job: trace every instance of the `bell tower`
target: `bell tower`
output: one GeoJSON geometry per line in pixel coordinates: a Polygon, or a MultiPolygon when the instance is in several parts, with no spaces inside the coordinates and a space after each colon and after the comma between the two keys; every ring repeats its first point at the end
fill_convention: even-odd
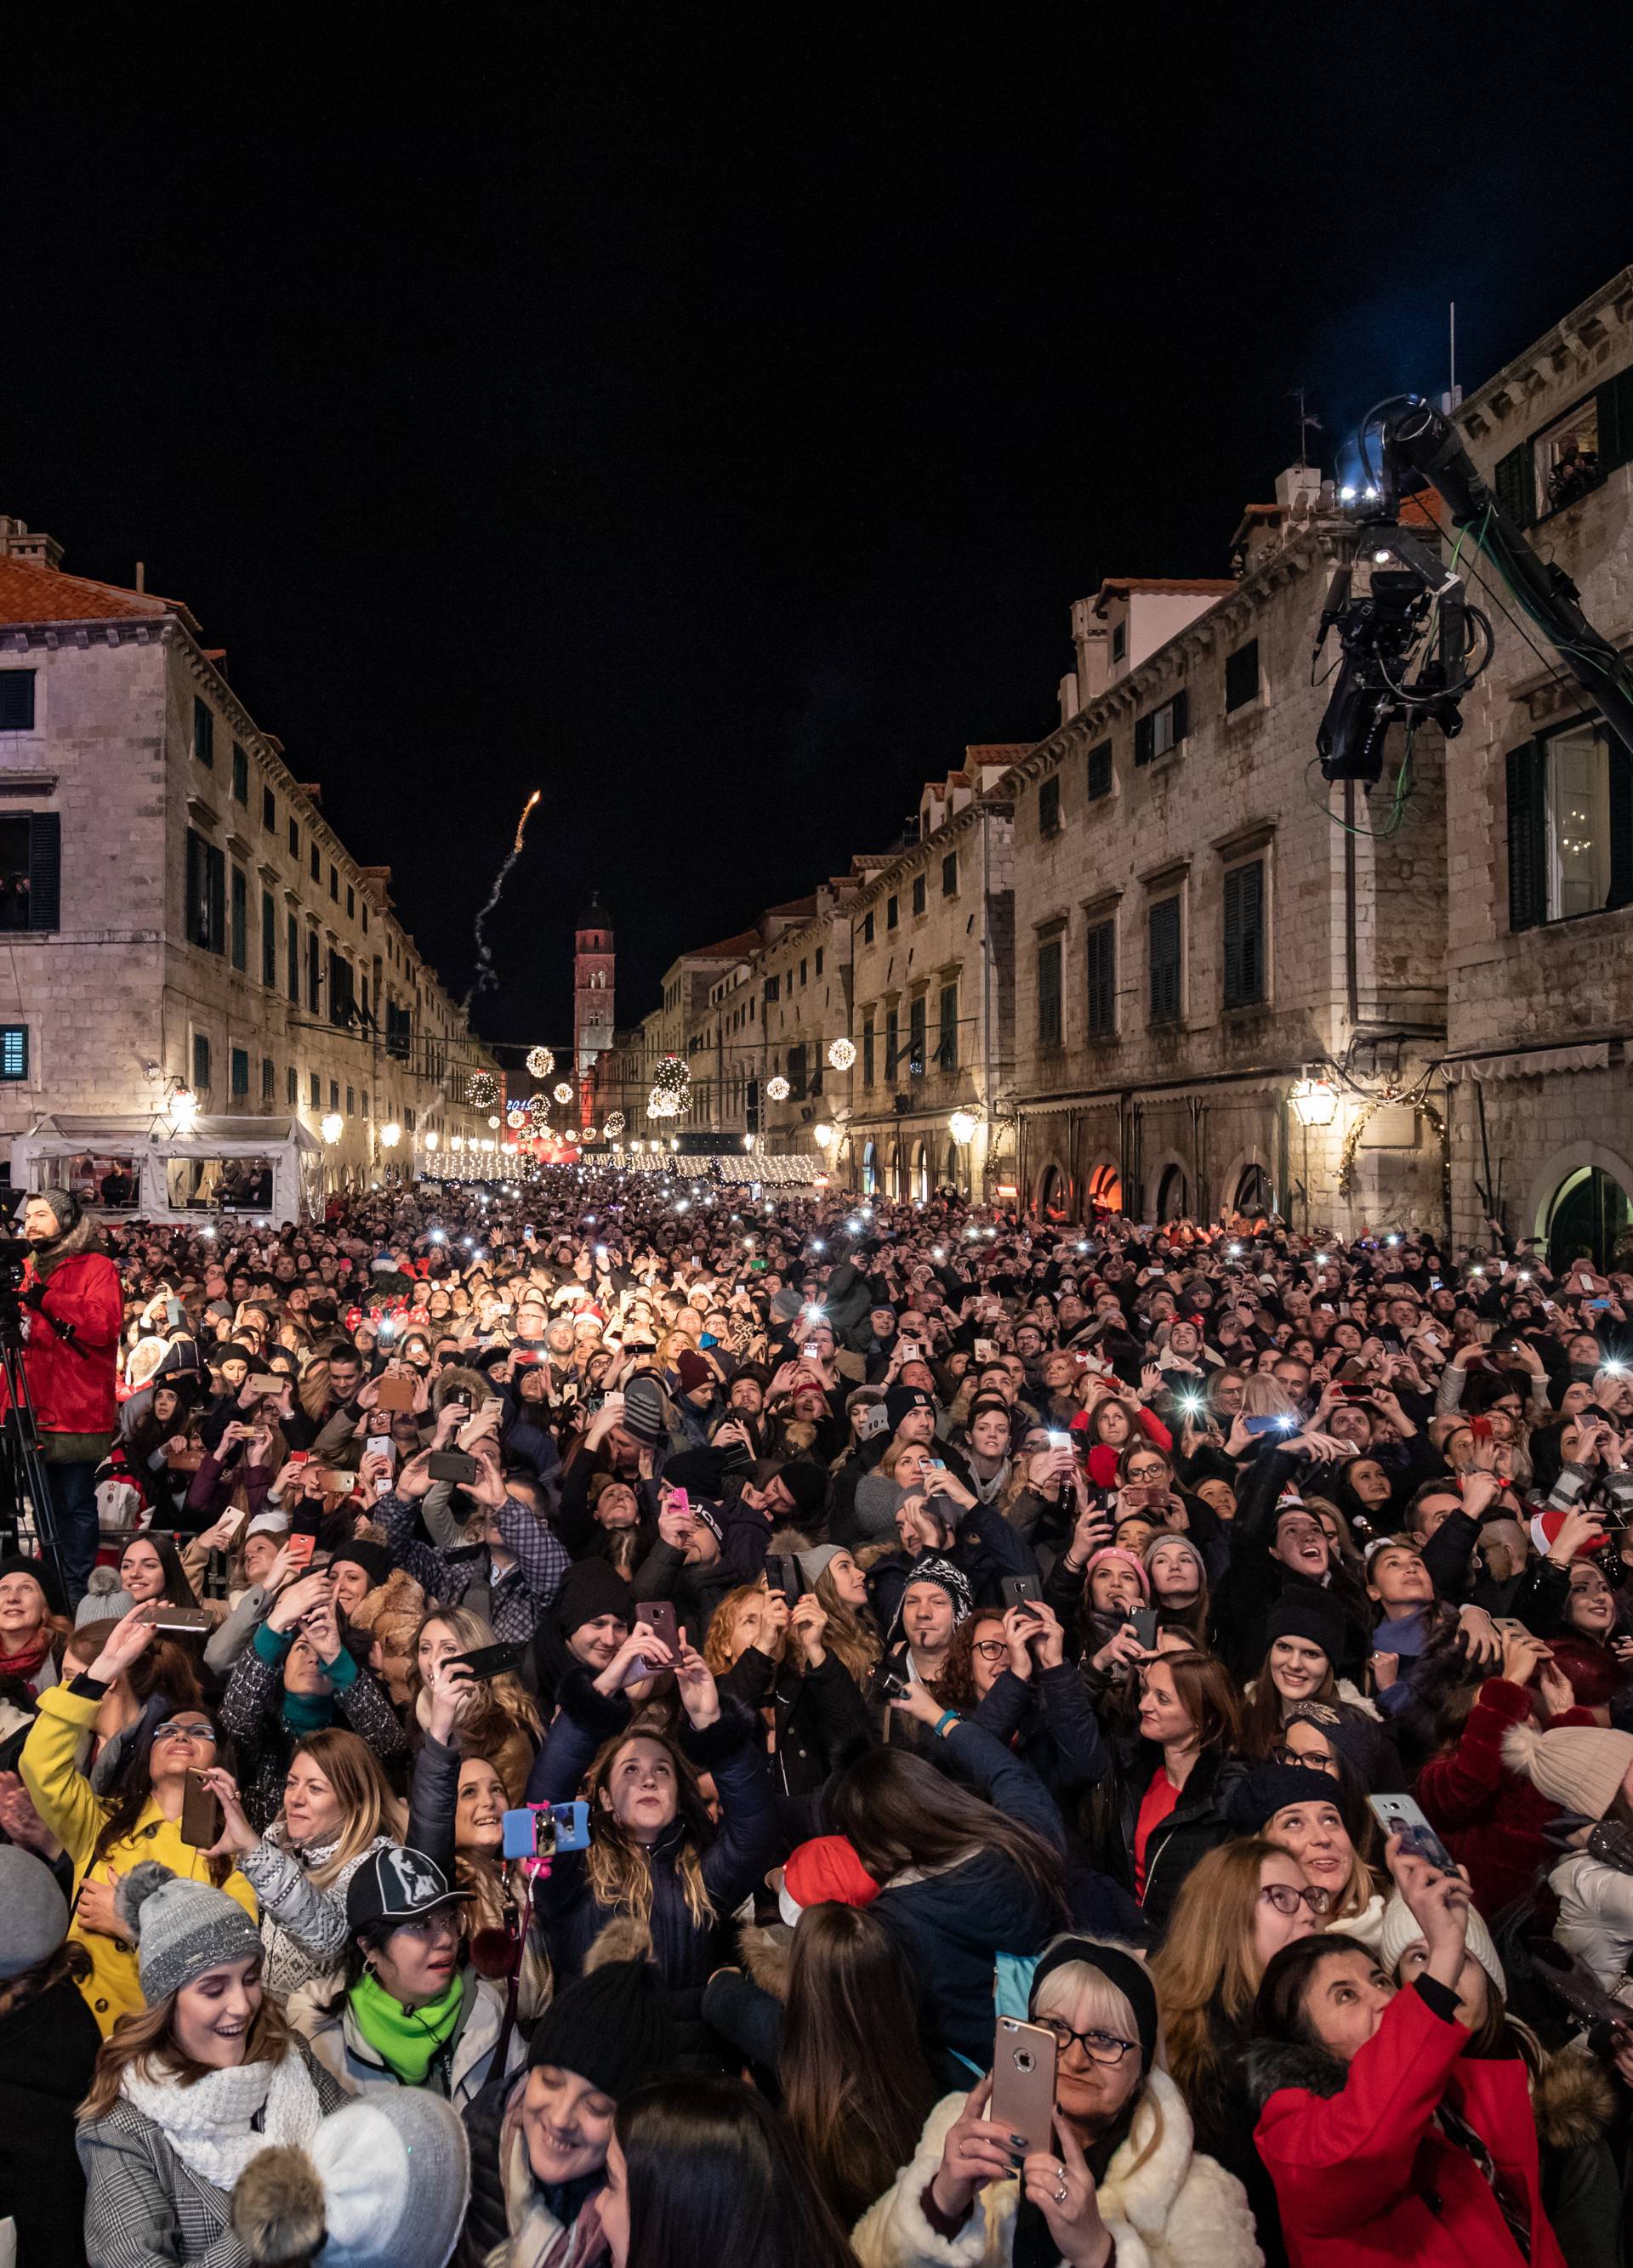
{"type": "Polygon", "coordinates": [[[575,926],[573,1072],[579,1090],[581,1127],[590,1128],[595,1119],[595,1067],[596,1056],[612,1049],[614,1027],[615,939],[595,891],[575,926]]]}

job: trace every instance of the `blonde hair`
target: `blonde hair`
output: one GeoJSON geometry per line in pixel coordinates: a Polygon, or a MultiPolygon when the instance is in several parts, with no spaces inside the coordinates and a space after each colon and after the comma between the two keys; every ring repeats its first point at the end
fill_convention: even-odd
{"type": "Polygon", "coordinates": [[[708,1818],[694,1769],[672,1735],[655,1722],[637,1722],[606,1742],[592,1764],[583,1783],[590,1808],[591,1837],[587,1867],[589,1887],[595,1903],[649,1926],[653,1915],[654,1890],[651,1855],[619,1822],[601,1797],[617,1756],[635,1739],[647,1740],[665,1749],[676,1779],[676,1815],[686,1831],[674,1864],[688,1913],[695,1926],[703,1930],[717,1918],[701,1874],[701,1847],[709,1832],[708,1818]]]}
{"type": "MultiPolygon", "coordinates": [[[[1080,2006],[1088,2007],[1086,2029],[1102,2029],[1124,2039],[1139,2040],[1139,2026],[1128,1998],[1102,1970],[1083,1961],[1065,1961],[1049,1972],[1035,1992],[1033,2014],[1071,2020],[1080,2006]]],[[[1142,2100],[1152,2114],[1152,2131],[1130,2172],[1143,2165],[1161,2146],[1164,2133],[1161,2103],[1140,2075],[1127,2099],[1129,2107],[1142,2100]]],[[[1087,1937],[1083,1932],[1074,1932],[1053,1943],[1088,1941],[1134,1959],[1143,1959],[1138,1948],[1087,1937]]],[[[1153,2053],[1153,2066],[1166,2061],[1160,2034],[1153,2053]]]]}
{"type": "Polygon", "coordinates": [[[1176,1899],[1166,1933],[1150,1964],[1162,2012],[1171,2074],[1189,2099],[1213,2079],[1218,2065],[1218,2020],[1233,2031],[1245,2029],[1262,1972],[1253,1935],[1264,1863],[1272,1856],[1291,1857],[1282,1847],[1259,1836],[1223,1844],[1208,1852],[1186,1877],[1176,1899]]]}
{"type": "Polygon", "coordinates": [[[307,1756],[330,1785],[341,1806],[342,1824],[336,1846],[330,1857],[307,1874],[314,1888],[326,1888],[336,1881],[351,1860],[372,1845],[381,1834],[401,1843],[406,1825],[404,1808],[394,1793],[374,1752],[357,1734],[340,1727],[331,1727],[307,1735],[298,1742],[290,1762],[307,1756]]]}
{"type": "MultiPolygon", "coordinates": [[[[543,1734],[538,1708],[513,1672],[475,1682],[478,1702],[469,1715],[455,1723],[455,1742],[463,1752],[484,1754],[498,1771],[512,1803],[520,1804],[535,1753],[543,1734]]],[[[425,1613],[414,1632],[407,1680],[409,1712],[415,1714],[425,1689],[418,1669],[418,1647],[425,1630],[434,1623],[445,1625],[458,1642],[459,1652],[472,1652],[499,1643],[491,1625],[484,1617],[462,1607],[432,1607],[425,1613]]]]}

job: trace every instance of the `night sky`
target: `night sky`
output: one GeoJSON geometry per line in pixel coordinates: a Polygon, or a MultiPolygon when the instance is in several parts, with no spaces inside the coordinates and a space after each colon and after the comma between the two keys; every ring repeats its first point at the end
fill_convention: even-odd
{"type": "Polygon", "coordinates": [[[472,977],[471,920],[534,784],[545,794],[490,935],[500,978],[475,1016],[500,1042],[567,1036],[572,920],[594,882],[617,924],[621,1021],[649,1009],[665,962],[895,839],[925,777],[956,767],[966,742],[1036,739],[1053,726],[1071,602],[1111,573],[1222,574],[1239,512],[1297,453],[1297,387],[1323,421],[1323,460],[1377,396],[1446,382],[1446,300],[1458,300],[1459,374],[1472,387],[1632,257],[1625,76],[1614,71],[1612,18],[1455,6],[1424,11],[892,9],[485,11],[425,20],[369,11],[374,41],[337,42],[329,17],[272,14],[252,42],[222,14],[180,40],[151,26],[9,48],[0,291],[0,506],[61,539],[71,570],[183,597],[228,660],[232,681],[362,862],[390,864],[402,913],[456,995],[472,977]]]}

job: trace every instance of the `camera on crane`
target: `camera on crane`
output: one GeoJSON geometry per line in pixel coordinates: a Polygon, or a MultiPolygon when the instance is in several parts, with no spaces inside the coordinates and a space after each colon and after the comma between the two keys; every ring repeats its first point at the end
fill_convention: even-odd
{"type": "Polygon", "coordinates": [[[1469,667],[1482,634],[1489,655],[1490,634],[1483,618],[1464,602],[1461,585],[1441,575],[1432,585],[1429,576],[1410,563],[1375,567],[1367,589],[1354,591],[1350,567],[1337,571],[1321,620],[1318,654],[1329,630],[1335,630],[1343,652],[1340,671],[1319,732],[1317,743],[1323,778],[1376,784],[1381,776],[1386,736],[1391,725],[1434,723],[1449,740],[1461,731],[1460,700],[1484,659],[1469,667]]]}

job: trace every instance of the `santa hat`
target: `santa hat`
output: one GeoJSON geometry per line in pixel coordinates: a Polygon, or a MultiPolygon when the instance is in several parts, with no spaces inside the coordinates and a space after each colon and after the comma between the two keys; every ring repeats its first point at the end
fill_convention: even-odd
{"type": "MultiPolygon", "coordinates": [[[[1530,1522],[1530,1534],[1533,1543],[1539,1555],[1545,1557],[1549,1553],[1566,1520],[1573,1515],[1566,1512],[1545,1511],[1533,1516],[1530,1522]]],[[[1578,1547],[1573,1557],[1585,1558],[1603,1547],[1608,1539],[1605,1532],[1594,1532],[1578,1547]]]]}
{"type": "Polygon", "coordinates": [[[881,1885],[866,1871],[852,1844],[843,1836],[830,1835],[809,1839],[794,1849],[785,1865],[780,1898],[781,1918],[791,1926],[796,1926],[802,1911],[812,1905],[828,1901],[859,1907],[869,1905],[879,1894],[881,1885]]]}

